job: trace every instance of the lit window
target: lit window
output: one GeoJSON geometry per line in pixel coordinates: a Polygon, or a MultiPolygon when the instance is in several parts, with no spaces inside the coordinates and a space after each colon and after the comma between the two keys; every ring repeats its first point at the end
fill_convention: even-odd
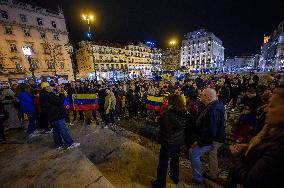
{"type": "Polygon", "coordinates": [[[15,63],[16,68],[16,72],[20,72],[19,73],[23,72],[23,65],[17,61],[15,63]]]}
{"type": "Polygon", "coordinates": [[[60,68],[63,69],[65,68],[65,66],[64,62],[60,62],[60,68]]]}
{"type": "Polygon", "coordinates": [[[43,25],[43,20],[41,18],[37,18],[37,21],[38,25],[43,25]]]}
{"type": "Polygon", "coordinates": [[[20,14],[20,18],[23,23],[27,22],[27,20],[26,15],[20,14]]]}
{"type": "Polygon", "coordinates": [[[32,60],[31,64],[31,68],[38,69],[39,68],[38,65],[38,61],[36,60],[32,60]]]}
{"type": "Polygon", "coordinates": [[[17,52],[17,47],[15,43],[10,43],[10,51],[13,52],[17,52]]]}
{"type": "Polygon", "coordinates": [[[1,17],[4,19],[8,19],[8,16],[7,11],[1,10],[0,11],[1,17]]]}
{"type": "Polygon", "coordinates": [[[55,68],[52,62],[47,62],[47,68],[50,69],[54,69],[55,68]]]}
{"type": "Polygon", "coordinates": [[[12,27],[10,26],[6,26],[4,27],[5,29],[5,34],[12,35],[13,34],[12,29],[12,27]]]}

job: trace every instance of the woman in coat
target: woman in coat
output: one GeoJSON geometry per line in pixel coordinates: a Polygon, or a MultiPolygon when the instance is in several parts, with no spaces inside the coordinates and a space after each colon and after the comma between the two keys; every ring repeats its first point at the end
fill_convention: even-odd
{"type": "Polygon", "coordinates": [[[265,118],[266,124],[262,130],[251,141],[248,145],[234,145],[230,147],[232,153],[241,155],[237,158],[237,162],[231,174],[229,184],[227,187],[235,187],[240,184],[248,188],[256,188],[279,187],[283,184],[284,154],[284,88],[278,88],[275,94],[270,98],[269,103],[266,109],[266,116],[265,118]]]}
{"type": "Polygon", "coordinates": [[[20,105],[21,111],[26,114],[27,114],[29,120],[28,129],[27,131],[30,136],[36,129],[36,117],[37,119],[36,111],[36,107],[34,103],[34,101],[31,95],[30,94],[30,86],[26,84],[23,84],[21,87],[21,91],[18,96],[18,98],[20,105]]]}
{"type": "Polygon", "coordinates": [[[179,165],[180,147],[184,144],[185,132],[185,106],[182,99],[180,95],[174,94],[169,96],[168,101],[168,106],[169,104],[168,110],[163,113],[159,119],[158,122],[160,129],[159,133],[161,146],[160,152],[159,163],[157,170],[157,179],[151,182],[152,186],[156,188],[161,188],[165,187],[166,183],[167,170],[168,164],[169,159],[171,158],[169,175],[176,185],[179,181],[179,165]]]}

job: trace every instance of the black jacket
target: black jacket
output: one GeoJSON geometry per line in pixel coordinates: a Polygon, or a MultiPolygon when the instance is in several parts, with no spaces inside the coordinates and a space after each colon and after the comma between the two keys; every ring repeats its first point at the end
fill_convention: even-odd
{"type": "Polygon", "coordinates": [[[162,114],[158,121],[158,124],[160,128],[159,135],[161,144],[172,145],[182,145],[184,144],[185,132],[185,121],[186,121],[184,113],[172,110],[168,110],[162,114]]]}
{"type": "Polygon", "coordinates": [[[54,93],[48,92],[44,90],[40,92],[40,98],[39,98],[42,111],[43,115],[44,113],[45,115],[49,121],[53,121],[62,119],[67,117],[68,113],[66,108],[64,105],[65,96],[62,94],[57,95],[54,93]]]}
{"type": "Polygon", "coordinates": [[[270,188],[283,187],[284,167],[284,125],[276,125],[280,127],[276,129],[261,141],[261,143],[255,146],[249,151],[247,155],[240,160],[237,164],[234,171],[236,183],[242,184],[247,188],[270,188]]]}
{"type": "Polygon", "coordinates": [[[221,86],[223,87],[217,89],[219,94],[218,97],[219,101],[223,102],[224,105],[226,105],[230,97],[230,89],[225,85],[221,86]]]}
{"type": "Polygon", "coordinates": [[[217,100],[218,101],[214,101],[206,107],[206,109],[202,112],[201,113],[198,118],[195,125],[192,130],[193,137],[193,141],[197,141],[198,145],[201,146],[206,146],[211,145],[213,141],[219,142],[222,143],[225,141],[225,119],[224,114],[225,116],[225,111],[224,104],[221,102],[217,100]]]}

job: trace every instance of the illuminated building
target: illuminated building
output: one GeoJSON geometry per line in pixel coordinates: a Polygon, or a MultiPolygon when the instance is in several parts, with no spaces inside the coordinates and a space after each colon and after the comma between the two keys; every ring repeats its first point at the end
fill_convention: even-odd
{"type": "Polygon", "coordinates": [[[261,61],[263,63],[259,63],[266,66],[261,67],[265,69],[280,70],[284,68],[284,21],[282,21],[275,30],[271,36],[265,37],[264,38],[264,43],[261,50],[261,56],[262,54],[261,61]]]}
{"type": "Polygon", "coordinates": [[[64,17],[62,10],[59,7],[58,11],[54,11],[42,8],[13,0],[0,0],[0,41],[1,39],[0,48],[0,79],[5,80],[22,79],[32,77],[31,66],[35,67],[35,75],[38,79],[39,77],[60,76],[65,77],[69,79],[73,79],[73,74],[71,61],[66,46],[69,40],[64,17]],[[22,48],[26,46],[30,47],[32,50],[32,60],[30,64],[22,52],[22,48]]]}
{"type": "Polygon", "coordinates": [[[222,41],[213,34],[213,33],[205,31],[204,29],[203,29],[191,32],[184,36],[184,40],[182,41],[181,54],[181,66],[187,67],[189,69],[209,69],[218,68],[222,67],[222,65],[224,61],[224,48],[222,45],[222,41]]]}
{"type": "Polygon", "coordinates": [[[155,48],[151,48],[144,44],[140,43],[138,45],[130,44],[125,46],[116,44],[107,44],[99,43],[91,45],[91,43],[86,41],[81,41],[79,44],[79,48],[76,52],[79,74],[78,76],[83,78],[89,76],[89,75],[94,76],[93,71],[97,70],[99,78],[112,78],[114,73],[120,75],[135,77],[150,75],[154,71],[161,71],[161,50],[155,48]]]}

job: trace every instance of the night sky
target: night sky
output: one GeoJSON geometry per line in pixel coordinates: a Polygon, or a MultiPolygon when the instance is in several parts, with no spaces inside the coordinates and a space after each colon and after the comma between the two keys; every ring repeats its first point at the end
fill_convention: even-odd
{"type": "Polygon", "coordinates": [[[85,38],[84,32],[87,30],[87,26],[81,19],[81,13],[93,12],[97,18],[93,28],[95,40],[100,41],[118,42],[125,44],[129,42],[139,43],[151,40],[156,42],[158,47],[165,48],[168,46],[168,41],[173,37],[177,38],[180,45],[183,36],[188,32],[203,28],[212,32],[223,41],[225,49],[225,56],[245,55],[255,53],[260,53],[260,47],[262,43],[264,34],[271,34],[281,21],[284,20],[284,4],[279,0],[270,0],[265,2],[261,0],[182,0],[92,0],[22,0],[22,1],[53,9],[59,4],[63,7],[69,34],[70,41],[74,44],[85,38]]]}

